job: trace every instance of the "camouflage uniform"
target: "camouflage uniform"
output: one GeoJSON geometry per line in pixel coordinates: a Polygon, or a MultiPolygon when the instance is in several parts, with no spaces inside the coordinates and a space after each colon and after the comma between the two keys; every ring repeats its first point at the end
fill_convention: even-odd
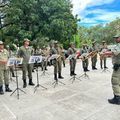
{"type": "MultiPolygon", "coordinates": [[[[108,68],[106,66],[106,62],[107,58],[103,55],[100,55],[100,63],[101,69],[103,69],[103,65],[104,63],[104,68],[108,68]]],[[[104,52],[107,51],[107,46],[103,40],[103,43],[100,49],[100,52],[104,52]]]]}
{"type": "Polygon", "coordinates": [[[23,81],[24,85],[23,83],[23,87],[24,89],[27,85],[26,80],[27,71],[28,72],[29,84],[30,85],[34,85],[32,81],[32,73],[33,65],[32,65],[28,63],[31,55],[32,55],[33,49],[30,47],[28,46],[26,49],[23,45],[22,48],[21,46],[18,52],[18,56],[23,58],[22,70],[23,76],[22,77],[23,81]]]}
{"type": "Polygon", "coordinates": [[[93,56],[91,56],[92,68],[94,70],[98,69],[96,68],[97,58],[97,53],[98,49],[94,41],[92,44],[92,47],[90,48],[90,52],[93,52],[93,56]]]}
{"type": "MultiPolygon", "coordinates": [[[[75,56],[76,52],[75,48],[71,47],[70,47],[68,50],[68,54],[69,56],[70,58],[69,61],[70,59],[70,73],[71,77],[72,75],[76,75],[75,72],[76,63],[76,59],[75,56]],[[70,56],[74,56],[72,57],[71,57],[70,56]]],[[[71,43],[71,45],[72,47],[73,43],[71,43]]]]}
{"type": "Polygon", "coordinates": [[[54,80],[57,80],[57,72],[58,74],[58,78],[63,79],[62,75],[61,77],[62,66],[61,61],[60,50],[57,44],[58,44],[56,40],[54,44],[55,46],[51,48],[53,49],[50,49],[50,54],[52,55],[56,54],[60,56],[58,58],[53,60],[54,70],[54,80]]]}
{"type": "Polygon", "coordinates": [[[62,46],[60,46],[60,51],[61,59],[63,63],[64,68],[65,66],[65,57],[64,50],[62,46]]]}
{"type": "Polygon", "coordinates": [[[81,48],[80,52],[83,59],[82,60],[82,65],[85,72],[88,71],[89,71],[88,68],[88,63],[89,65],[88,60],[88,58],[86,58],[89,52],[89,51],[86,45],[83,45],[82,50],[81,48]],[[83,55],[84,56],[82,56],[82,55],[83,55]]]}
{"type": "Polygon", "coordinates": [[[45,59],[43,59],[42,64],[42,71],[43,69],[44,67],[46,71],[47,69],[47,64],[48,62],[47,57],[49,56],[49,52],[46,47],[44,47],[41,52],[41,54],[44,58],[45,56],[45,59]]]}
{"type": "Polygon", "coordinates": [[[117,40],[118,39],[119,39],[119,43],[117,43],[117,44],[112,51],[113,55],[112,59],[113,67],[113,71],[111,80],[114,96],[114,98],[112,99],[107,100],[109,101],[109,103],[115,104],[119,104],[120,106],[120,33],[119,36],[115,36],[117,40]]]}
{"type": "MultiPolygon", "coordinates": [[[[9,70],[6,64],[8,63],[4,63],[1,61],[7,62],[9,57],[9,54],[7,50],[5,49],[4,49],[0,51],[0,94],[4,94],[3,89],[3,83],[6,83],[5,84],[5,91],[8,92],[12,92],[12,90],[10,90],[9,85],[9,70]],[[3,81],[4,79],[4,82],[3,81]]],[[[0,45],[3,45],[3,43],[4,42],[0,41],[0,45]]]]}

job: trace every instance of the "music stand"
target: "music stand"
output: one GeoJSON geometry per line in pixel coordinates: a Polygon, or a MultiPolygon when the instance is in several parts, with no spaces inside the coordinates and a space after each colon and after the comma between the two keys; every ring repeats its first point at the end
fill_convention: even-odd
{"type": "MultiPolygon", "coordinates": [[[[50,74],[45,71],[45,66],[43,65],[43,73],[42,72],[41,76],[45,76],[47,74],[48,75],[50,74]]],[[[42,60],[43,64],[44,64],[47,60],[47,57],[42,56],[42,60]]]]}
{"type": "MultiPolygon", "coordinates": [[[[61,56],[57,54],[53,54],[49,59],[50,60],[55,60],[56,63],[57,61],[57,59],[61,56]]],[[[56,80],[51,84],[55,86],[54,87],[55,89],[56,85],[60,84],[59,83],[64,85],[66,84],[62,82],[57,79],[58,80],[56,80]]]]}
{"type": "Polygon", "coordinates": [[[75,83],[75,80],[77,80],[81,81],[81,79],[77,78],[76,75],[74,75],[68,80],[72,80],[72,85],[74,81],[75,83]]]}
{"type": "Polygon", "coordinates": [[[109,72],[109,73],[111,72],[107,69],[109,68],[105,68],[102,70],[102,74],[104,72],[109,72]]]}
{"type": "Polygon", "coordinates": [[[14,90],[10,96],[12,96],[17,90],[17,97],[19,100],[19,91],[20,91],[26,94],[26,92],[25,92],[21,89],[19,88],[18,79],[17,69],[17,65],[18,65],[22,64],[23,58],[9,58],[7,65],[8,66],[15,66],[15,71],[16,77],[15,75],[16,79],[16,84],[17,88],[14,90]]]}
{"type": "Polygon", "coordinates": [[[87,74],[85,70],[84,73],[78,78],[85,78],[90,79],[88,74],[87,74]]]}
{"type": "MultiPolygon", "coordinates": [[[[76,75],[72,75],[72,77],[68,80],[72,80],[72,85],[74,81],[77,80],[81,81],[81,79],[77,78],[76,75]]],[[[74,55],[76,54],[71,54],[73,55],[69,55],[67,59],[71,60],[72,59],[74,58],[74,60],[76,56],[74,55]]]]}
{"type": "Polygon", "coordinates": [[[34,89],[34,93],[35,93],[38,87],[43,87],[41,88],[47,89],[47,88],[41,85],[40,85],[39,81],[38,68],[38,62],[39,64],[42,60],[42,56],[31,56],[29,62],[29,64],[34,63],[36,63],[36,70],[37,80],[37,84],[34,89]]]}

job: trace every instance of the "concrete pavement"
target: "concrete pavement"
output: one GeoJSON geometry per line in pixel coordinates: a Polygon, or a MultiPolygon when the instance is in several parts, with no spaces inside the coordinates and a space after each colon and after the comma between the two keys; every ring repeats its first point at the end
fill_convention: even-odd
{"type": "MultiPolygon", "coordinates": [[[[48,67],[48,71],[49,75],[41,76],[42,72],[43,71],[39,70],[39,78],[40,84],[48,88],[47,90],[43,89],[40,86],[34,94],[34,87],[28,86],[24,89],[22,88],[21,71],[17,72],[19,73],[19,84],[20,88],[26,92],[27,94],[20,92],[20,98],[18,101],[16,94],[16,93],[12,96],[10,98],[10,93],[5,93],[4,95],[0,96],[0,120],[120,120],[120,106],[114,105],[109,104],[107,101],[108,98],[112,98],[113,97],[110,78],[111,80],[112,68],[111,60],[109,57],[107,65],[109,67],[109,71],[104,72],[100,69],[99,60],[97,64],[98,70],[94,71],[90,69],[92,68],[89,65],[90,72],[86,73],[88,74],[90,79],[81,78],[81,81],[77,80],[76,79],[72,85],[72,81],[68,80],[70,79],[69,72],[69,64],[67,63],[65,68],[63,68],[62,73],[62,74],[64,76],[64,80],[60,80],[66,84],[67,85],[59,85],[55,88],[53,88],[52,82],[54,81],[53,78],[53,67],[48,67]]],[[[76,71],[77,75],[76,77],[78,77],[83,74],[83,73],[80,60],[78,60],[77,63],[76,71]]],[[[11,81],[10,85],[13,90],[16,88],[16,83],[13,81],[11,81]]],[[[35,84],[36,82],[36,73],[33,73],[33,80],[35,84]]]]}

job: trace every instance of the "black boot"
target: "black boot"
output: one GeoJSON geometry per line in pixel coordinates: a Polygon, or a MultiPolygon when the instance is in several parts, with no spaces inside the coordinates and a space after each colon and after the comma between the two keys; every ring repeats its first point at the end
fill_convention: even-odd
{"type": "Polygon", "coordinates": [[[78,75],[74,72],[73,70],[73,75],[78,75]]]}
{"type": "Polygon", "coordinates": [[[5,91],[8,92],[12,92],[12,91],[9,87],[9,85],[5,85],[5,91]]]}
{"type": "Polygon", "coordinates": [[[12,73],[12,77],[16,77],[13,71],[12,73]]]}
{"type": "Polygon", "coordinates": [[[88,71],[86,69],[86,67],[83,68],[84,72],[88,71]]]}
{"type": "Polygon", "coordinates": [[[105,69],[108,69],[108,67],[104,66],[105,69]]]}
{"type": "Polygon", "coordinates": [[[98,68],[94,67],[95,70],[98,70],[96,69],[98,68]]]}
{"type": "Polygon", "coordinates": [[[92,66],[92,70],[96,70],[98,69],[94,66],[92,66]]]}
{"type": "Polygon", "coordinates": [[[58,80],[57,75],[58,74],[54,74],[54,80],[58,81],[56,80],[58,80]]]}
{"type": "Polygon", "coordinates": [[[61,76],[61,73],[59,73],[58,76],[58,78],[63,79],[65,78],[61,76]]]}
{"type": "Polygon", "coordinates": [[[70,76],[73,76],[73,72],[71,70],[70,72],[70,76]]]}
{"type": "Polygon", "coordinates": [[[4,94],[3,90],[3,86],[1,84],[0,89],[0,95],[3,95],[4,94]]]}
{"type": "Polygon", "coordinates": [[[114,95],[114,98],[110,99],[108,99],[108,102],[111,104],[116,104],[120,105],[120,96],[118,96],[114,95]]]}
{"type": "Polygon", "coordinates": [[[102,65],[100,65],[101,67],[101,69],[103,69],[102,65]]]}
{"type": "Polygon", "coordinates": [[[86,67],[86,71],[89,71],[91,70],[87,70],[89,69],[86,67]]]}
{"type": "Polygon", "coordinates": [[[26,79],[24,79],[23,82],[23,88],[26,88],[27,86],[26,79]]]}
{"type": "Polygon", "coordinates": [[[46,72],[47,70],[47,68],[45,67],[46,72]]]}
{"type": "Polygon", "coordinates": [[[34,86],[35,85],[32,81],[32,79],[29,79],[29,85],[34,86]]]}

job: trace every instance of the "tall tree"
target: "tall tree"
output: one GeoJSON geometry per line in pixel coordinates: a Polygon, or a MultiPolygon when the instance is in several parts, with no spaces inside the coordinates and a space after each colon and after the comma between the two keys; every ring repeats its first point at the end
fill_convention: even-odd
{"type": "Polygon", "coordinates": [[[4,24],[2,27],[5,36],[9,36],[9,39],[16,39],[16,38],[20,40],[24,38],[25,37],[27,37],[33,40],[45,37],[47,37],[51,40],[52,39],[59,40],[60,42],[64,42],[65,40],[72,39],[72,37],[77,31],[77,17],[75,17],[73,16],[71,11],[72,7],[70,0],[10,0],[9,5],[9,6],[3,9],[3,15],[4,13],[6,17],[4,19],[4,24]]]}

